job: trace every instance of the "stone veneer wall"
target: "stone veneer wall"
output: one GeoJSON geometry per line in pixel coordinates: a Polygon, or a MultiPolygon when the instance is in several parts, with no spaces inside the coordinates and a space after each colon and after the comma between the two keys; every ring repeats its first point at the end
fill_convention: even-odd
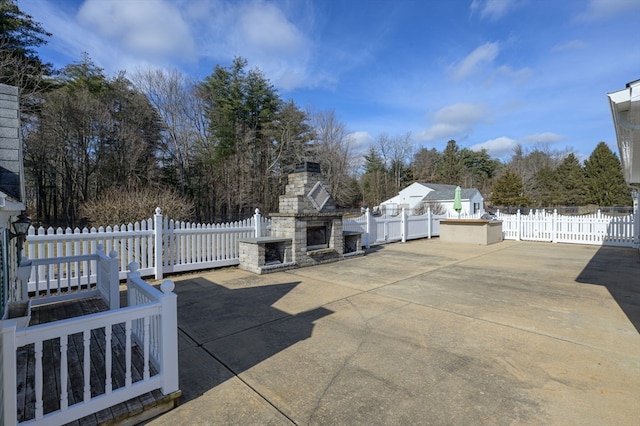
{"type": "MultiPolygon", "coordinates": [[[[311,172],[300,172],[294,173],[288,175],[288,183],[285,189],[285,195],[279,197],[279,214],[315,214],[320,213],[307,196],[307,195],[318,183],[322,183],[322,174],[311,172]]],[[[336,207],[335,202],[331,197],[320,211],[321,212],[336,212],[336,207]]]]}
{"type": "Polygon", "coordinates": [[[336,211],[335,201],[329,195],[324,188],[319,187],[323,180],[321,173],[307,171],[289,174],[285,194],[279,198],[279,212],[271,215],[271,235],[275,237],[292,238],[292,261],[299,266],[308,266],[341,259],[344,252],[344,243],[342,219],[342,213],[336,211]],[[307,251],[307,226],[309,222],[321,222],[330,223],[331,229],[328,248],[307,251]],[[307,195],[313,192],[317,193],[322,205],[320,210],[307,195]]]}

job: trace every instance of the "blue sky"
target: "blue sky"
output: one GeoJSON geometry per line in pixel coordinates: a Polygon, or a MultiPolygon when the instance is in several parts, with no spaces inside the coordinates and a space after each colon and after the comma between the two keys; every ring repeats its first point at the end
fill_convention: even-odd
{"type": "Polygon", "coordinates": [[[41,57],[59,67],[78,61],[84,51],[111,76],[123,69],[130,73],[145,67],[176,68],[199,80],[211,73],[216,64],[228,66],[236,55],[247,59],[250,67],[259,67],[278,89],[283,99],[292,99],[301,107],[319,111],[332,109],[352,134],[356,148],[363,150],[383,132],[392,137],[410,134],[415,147],[443,149],[449,139],[455,139],[461,147],[486,148],[492,156],[508,160],[516,143],[530,149],[541,143],[554,150],[571,149],[585,159],[600,141],[606,141],[617,154],[616,140],[606,94],[624,88],[625,84],[640,78],[640,0],[214,0],[18,0],[18,5],[54,35],[40,51],[41,57]]]}

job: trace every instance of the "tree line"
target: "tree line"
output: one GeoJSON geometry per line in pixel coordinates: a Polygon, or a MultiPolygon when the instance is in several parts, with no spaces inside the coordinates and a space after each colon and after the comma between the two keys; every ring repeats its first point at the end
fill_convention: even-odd
{"type": "Polygon", "coordinates": [[[23,136],[29,212],[44,225],[80,226],[88,223],[111,224],[147,218],[158,204],[167,216],[178,220],[214,222],[244,219],[258,207],[267,214],[278,210],[278,198],[296,164],[308,159],[320,162],[333,198],[345,209],[377,205],[413,181],[456,184],[465,187],[477,187],[493,205],[538,206],[596,204],[630,204],[629,191],[624,185],[619,161],[603,142],[582,165],[572,152],[553,152],[541,146],[529,151],[519,146],[508,163],[490,157],[486,150],[473,151],[450,140],[441,153],[434,148],[414,148],[411,135],[380,135],[364,156],[355,153],[353,136],[333,111],[305,111],[291,100],[284,100],[265,75],[238,56],[230,66],[216,66],[210,75],[196,82],[177,70],[151,69],[109,76],[84,53],[81,60],[57,70],[40,60],[34,48],[43,45],[51,35],[18,8],[14,0],[0,1],[0,82],[21,87],[23,136]]]}
{"type": "Polygon", "coordinates": [[[422,147],[413,152],[408,137],[391,138],[382,134],[364,157],[363,172],[359,178],[364,205],[374,206],[391,197],[412,182],[439,183],[478,188],[490,207],[525,208],[571,207],[588,205],[605,206],[630,206],[632,202],[630,190],[624,181],[621,164],[618,158],[605,142],[600,142],[587,159],[581,162],[575,153],[568,150],[553,150],[544,144],[527,149],[517,144],[508,162],[489,157],[486,150],[473,151],[468,148],[460,148],[455,140],[449,140],[442,152],[432,148],[422,147]]]}

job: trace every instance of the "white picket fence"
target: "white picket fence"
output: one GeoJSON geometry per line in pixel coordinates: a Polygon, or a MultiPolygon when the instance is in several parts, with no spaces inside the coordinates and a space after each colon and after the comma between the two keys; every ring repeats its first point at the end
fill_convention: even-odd
{"type": "MultiPolygon", "coordinates": [[[[196,224],[165,219],[158,208],[153,218],[131,224],[111,227],[87,228],[30,228],[24,246],[24,256],[30,259],[73,256],[94,253],[98,245],[102,245],[107,253],[115,252],[114,256],[119,259],[120,280],[125,278],[128,264],[137,261],[141,276],[154,276],[160,280],[165,273],[180,272],[239,264],[239,238],[269,236],[270,220],[262,216],[257,209],[253,217],[245,220],[222,224],[196,224]]],[[[32,286],[36,279],[34,271],[29,281],[32,286]]]]}
{"type": "Polygon", "coordinates": [[[578,216],[559,215],[557,211],[551,212],[533,210],[525,215],[519,211],[515,214],[509,215],[497,213],[498,219],[503,221],[503,235],[505,239],[552,242],[557,243],[572,243],[593,245],[632,246],[637,245],[637,236],[634,238],[634,215],[616,216],[603,215],[599,210],[595,214],[578,216]]]}
{"type": "Polygon", "coordinates": [[[399,241],[404,242],[408,240],[422,238],[430,238],[434,236],[438,236],[440,231],[440,220],[448,218],[446,215],[433,215],[429,209],[426,214],[413,216],[407,215],[404,209],[399,214],[395,215],[385,214],[381,216],[374,216],[367,208],[365,213],[356,218],[348,218],[343,220],[343,230],[362,233],[362,242],[363,246],[370,247],[371,244],[399,241]]]}
{"type": "MultiPolygon", "coordinates": [[[[257,211],[253,217],[242,221],[223,224],[197,224],[173,221],[163,217],[158,208],[154,217],[144,221],[121,226],[77,229],[30,228],[24,247],[24,255],[31,259],[84,255],[95,252],[98,245],[102,244],[106,253],[113,253],[119,260],[119,279],[126,278],[127,264],[137,262],[142,276],[153,276],[160,280],[165,273],[179,272],[234,265],[239,264],[239,238],[270,236],[270,221],[257,211]]],[[[634,237],[634,215],[620,216],[610,216],[599,213],[582,216],[567,216],[541,211],[531,211],[526,214],[519,212],[511,215],[498,212],[496,217],[503,222],[503,239],[603,245],[636,246],[638,237],[634,237]]],[[[447,219],[447,215],[433,215],[429,209],[424,215],[410,216],[404,211],[397,215],[374,216],[368,210],[360,217],[344,219],[343,230],[362,232],[363,246],[368,247],[372,244],[440,236],[440,220],[447,219]]],[[[37,279],[34,270],[29,281],[32,287],[37,279]]],[[[479,215],[463,217],[475,218],[479,215]]]]}
{"type": "MultiPolygon", "coordinates": [[[[634,215],[618,216],[603,215],[600,211],[592,215],[574,216],[559,215],[556,211],[552,213],[532,210],[527,214],[523,214],[519,211],[515,214],[504,214],[498,211],[496,215],[498,220],[502,221],[503,239],[510,240],[535,241],[561,243],[571,243],[595,245],[637,246],[637,235],[634,239],[634,215]]],[[[363,244],[367,247],[371,244],[434,237],[440,234],[440,220],[450,217],[443,215],[434,215],[430,212],[417,216],[408,216],[404,210],[398,215],[373,216],[368,209],[362,216],[345,220],[343,225],[345,230],[362,232],[363,244]]],[[[462,219],[480,218],[480,214],[458,216],[462,219]]]]}

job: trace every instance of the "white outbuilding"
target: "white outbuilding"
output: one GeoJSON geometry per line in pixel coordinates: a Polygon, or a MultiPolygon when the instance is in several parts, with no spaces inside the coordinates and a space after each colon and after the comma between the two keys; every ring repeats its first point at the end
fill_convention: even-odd
{"type": "MultiPolygon", "coordinates": [[[[380,204],[380,209],[388,214],[394,215],[398,213],[404,208],[407,214],[419,214],[426,211],[427,207],[440,205],[447,214],[457,214],[453,207],[454,202],[456,185],[425,183],[416,182],[400,191],[398,195],[385,201],[380,204]]],[[[463,215],[480,213],[484,213],[483,202],[483,197],[479,190],[475,188],[462,188],[461,193],[462,211],[459,213],[463,215]]]]}

